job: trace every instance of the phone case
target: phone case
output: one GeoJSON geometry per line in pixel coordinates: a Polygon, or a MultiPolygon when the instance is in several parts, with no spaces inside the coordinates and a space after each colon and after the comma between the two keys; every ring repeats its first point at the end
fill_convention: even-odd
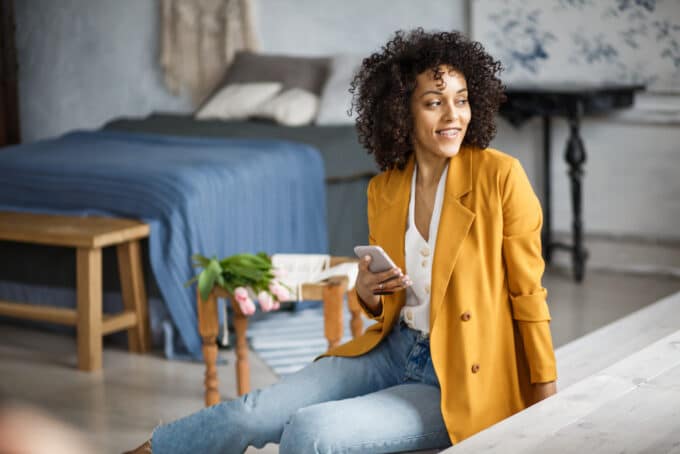
{"type": "Polygon", "coordinates": [[[357,246],[353,249],[355,253],[360,259],[367,255],[371,257],[371,262],[369,266],[369,269],[372,273],[386,271],[393,268],[396,268],[396,265],[387,254],[380,246],[367,245],[365,246],[357,246]]]}

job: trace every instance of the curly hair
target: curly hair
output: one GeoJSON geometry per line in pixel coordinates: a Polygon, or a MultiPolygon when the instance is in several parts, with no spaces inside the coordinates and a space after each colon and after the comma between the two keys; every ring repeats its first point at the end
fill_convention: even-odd
{"type": "Polygon", "coordinates": [[[502,70],[501,62],[495,60],[487,53],[479,42],[471,41],[459,32],[425,32],[421,27],[409,32],[397,31],[390,41],[377,52],[364,59],[360,68],[351,83],[350,91],[353,97],[350,112],[357,111],[356,125],[359,141],[374,157],[381,170],[396,168],[403,169],[413,149],[413,121],[410,104],[411,96],[416,86],[416,76],[430,69],[435,79],[441,80],[442,72],[438,70],[441,65],[452,67],[465,77],[468,88],[468,94],[472,115],[463,143],[485,149],[496,134],[495,115],[505,98],[503,85],[498,76],[502,70]]]}

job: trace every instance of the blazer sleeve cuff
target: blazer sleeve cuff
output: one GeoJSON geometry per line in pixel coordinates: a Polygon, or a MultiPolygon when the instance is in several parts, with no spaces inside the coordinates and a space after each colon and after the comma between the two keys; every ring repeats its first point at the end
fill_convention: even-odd
{"type": "Polygon", "coordinates": [[[382,322],[384,319],[384,308],[383,299],[384,298],[380,297],[380,312],[376,315],[367,307],[365,302],[361,298],[355,288],[353,291],[355,292],[357,300],[362,310],[368,318],[377,322],[382,322]]]}
{"type": "Polygon", "coordinates": [[[548,306],[546,302],[547,292],[544,288],[534,293],[525,295],[511,296],[511,301],[513,316],[514,319],[518,321],[539,322],[551,320],[548,306]]]}
{"type": "Polygon", "coordinates": [[[533,322],[520,321],[518,323],[530,371],[530,379],[532,384],[537,383],[543,383],[555,381],[557,377],[556,363],[550,330],[549,321],[533,322]]]}

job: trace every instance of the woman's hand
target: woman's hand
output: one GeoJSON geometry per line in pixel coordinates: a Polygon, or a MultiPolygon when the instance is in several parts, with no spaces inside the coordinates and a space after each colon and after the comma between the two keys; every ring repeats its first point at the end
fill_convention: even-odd
{"type": "Polygon", "coordinates": [[[358,266],[359,270],[356,285],[357,292],[362,301],[373,310],[376,309],[380,301],[379,295],[386,294],[390,294],[404,289],[413,284],[409,277],[403,274],[399,268],[395,268],[382,272],[374,273],[369,270],[369,265],[371,261],[371,257],[367,255],[361,259],[358,266]]]}
{"type": "Polygon", "coordinates": [[[553,382],[539,383],[532,384],[533,392],[534,404],[544,399],[553,395],[557,392],[556,385],[556,381],[551,381],[553,382]]]}

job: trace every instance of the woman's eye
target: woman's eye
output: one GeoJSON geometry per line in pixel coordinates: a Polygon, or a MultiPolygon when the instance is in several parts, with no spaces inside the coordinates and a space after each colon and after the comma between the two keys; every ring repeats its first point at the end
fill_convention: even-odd
{"type": "Polygon", "coordinates": [[[467,104],[468,100],[466,99],[461,99],[457,101],[458,106],[459,105],[463,105],[467,104]]]}
{"type": "Polygon", "coordinates": [[[427,107],[435,107],[440,105],[442,103],[439,101],[431,101],[426,104],[427,107]]]}

